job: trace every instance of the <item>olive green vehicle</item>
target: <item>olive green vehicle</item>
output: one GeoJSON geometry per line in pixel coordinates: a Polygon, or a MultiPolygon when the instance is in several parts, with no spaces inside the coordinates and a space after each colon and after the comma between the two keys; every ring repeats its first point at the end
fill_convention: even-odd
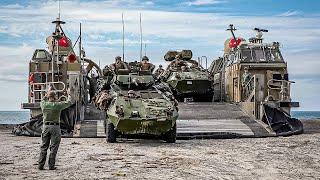
{"type": "Polygon", "coordinates": [[[192,50],[182,50],[181,52],[173,51],[168,51],[164,57],[165,61],[171,61],[166,70],[161,77],[163,81],[169,84],[174,95],[179,101],[184,101],[184,98],[191,98],[195,101],[203,101],[208,102],[212,101],[213,93],[212,85],[212,81],[210,77],[209,72],[201,66],[202,65],[200,57],[198,61],[192,60],[192,50]]]}
{"type": "Polygon", "coordinates": [[[162,139],[168,142],[172,143],[176,141],[176,121],[178,117],[178,110],[176,102],[170,91],[169,87],[162,83],[156,84],[154,79],[150,71],[140,71],[135,67],[136,63],[129,63],[130,70],[120,69],[115,72],[108,90],[102,90],[97,96],[97,106],[101,109],[106,110],[107,117],[105,125],[107,141],[112,143],[115,142],[117,137],[143,138],[153,138],[162,139]]]}

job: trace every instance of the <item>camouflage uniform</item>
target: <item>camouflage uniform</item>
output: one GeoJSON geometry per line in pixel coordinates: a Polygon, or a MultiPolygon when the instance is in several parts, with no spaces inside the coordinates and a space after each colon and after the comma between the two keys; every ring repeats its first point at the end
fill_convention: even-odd
{"type": "Polygon", "coordinates": [[[50,144],[50,152],[48,164],[49,165],[49,169],[55,169],[55,162],[56,156],[59,146],[61,140],[60,119],[60,115],[62,110],[70,106],[71,105],[70,96],[69,97],[67,101],[57,102],[52,102],[50,101],[44,100],[40,103],[41,109],[43,113],[43,128],[41,136],[42,140],[40,157],[39,158],[38,167],[41,171],[46,161],[47,151],[50,144]],[[50,143],[51,140],[51,145],[50,143]]]}
{"type": "Polygon", "coordinates": [[[145,71],[150,71],[152,72],[154,70],[155,66],[151,63],[147,62],[149,61],[149,58],[147,56],[143,56],[142,61],[137,65],[140,66],[140,70],[145,71]]]}
{"type": "Polygon", "coordinates": [[[122,61],[120,56],[117,56],[115,59],[116,62],[110,65],[110,68],[115,71],[119,70],[120,69],[129,69],[126,64],[122,61]]]}
{"type": "Polygon", "coordinates": [[[157,77],[163,74],[165,70],[162,68],[162,64],[161,66],[160,64],[158,69],[156,69],[155,73],[154,73],[156,77],[157,77]]]}

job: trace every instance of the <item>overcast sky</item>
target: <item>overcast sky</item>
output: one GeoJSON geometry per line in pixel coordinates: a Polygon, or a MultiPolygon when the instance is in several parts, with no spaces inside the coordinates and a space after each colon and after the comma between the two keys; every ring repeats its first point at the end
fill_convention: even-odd
{"type": "MultiPolygon", "coordinates": [[[[127,60],[138,60],[140,47],[139,40],[139,13],[142,13],[143,37],[144,41],[147,45],[146,53],[154,64],[166,64],[163,59],[163,55],[169,50],[182,49],[191,49],[196,57],[206,55],[210,61],[223,55],[223,44],[226,38],[230,38],[230,33],[225,30],[229,24],[233,24],[237,27],[236,36],[247,39],[254,36],[253,28],[258,27],[270,30],[264,36],[265,40],[270,42],[277,41],[281,43],[282,53],[289,66],[290,79],[296,82],[292,87],[292,99],[300,102],[301,106],[298,110],[320,110],[320,58],[320,1],[314,0],[303,1],[299,0],[270,0],[256,1],[234,0],[191,0],[187,1],[169,0],[156,0],[152,1],[136,0],[84,1],[61,1],[61,18],[68,23],[63,27],[67,34],[74,42],[78,35],[79,23],[82,22],[83,32],[83,43],[87,56],[98,62],[103,66],[112,62],[114,57],[122,54],[122,35],[121,14],[124,13],[125,25],[125,52],[127,60]]],[[[20,102],[27,102],[27,85],[28,63],[35,48],[46,48],[45,38],[54,31],[54,27],[50,22],[57,17],[58,1],[34,0],[29,1],[13,0],[1,0],[0,6],[0,110],[20,110],[20,102]]]]}

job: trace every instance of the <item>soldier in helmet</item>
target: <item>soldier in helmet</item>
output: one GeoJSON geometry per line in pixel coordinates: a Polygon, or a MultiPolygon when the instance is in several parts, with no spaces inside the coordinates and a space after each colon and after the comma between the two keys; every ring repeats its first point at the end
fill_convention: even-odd
{"type": "Polygon", "coordinates": [[[182,58],[182,54],[180,53],[178,54],[177,54],[174,61],[172,61],[169,65],[169,67],[177,68],[181,68],[183,66],[187,66],[187,63],[184,62],[182,58]]]}
{"type": "Polygon", "coordinates": [[[161,64],[160,64],[158,68],[158,70],[157,68],[154,74],[156,76],[154,77],[158,77],[163,74],[165,70],[163,68],[161,64]]]}
{"type": "Polygon", "coordinates": [[[154,70],[155,66],[151,63],[149,63],[149,58],[147,56],[143,56],[141,62],[138,63],[138,67],[139,66],[141,71],[148,71],[152,72],[154,70]]]}
{"type": "Polygon", "coordinates": [[[134,90],[129,90],[128,93],[128,97],[131,98],[135,98],[136,96],[136,94],[134,90]]]}
{"type": "Polygon", "coordinates": [[[120,69],[129,69],[127,65],[127,64],[122,61],[120,56],[116,56],[118,57],[115,57],[115,63],[111,64],[110,67],[113,71],[116,71],[120,69]]]}

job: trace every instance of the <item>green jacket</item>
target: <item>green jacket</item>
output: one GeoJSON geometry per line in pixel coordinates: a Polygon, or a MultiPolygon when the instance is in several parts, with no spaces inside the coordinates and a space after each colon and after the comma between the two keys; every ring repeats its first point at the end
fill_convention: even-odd
{"type": "Polygon", "coordinates": [[[70,99],[69,97],[67,101],[55,102],[51,102],[46,100],[42,100],[40,104],[41,109],[43,114],[43,122],[49,122],[60,123],[60,115],[62,110],[68,108],[72,103],[70,99]]]}

